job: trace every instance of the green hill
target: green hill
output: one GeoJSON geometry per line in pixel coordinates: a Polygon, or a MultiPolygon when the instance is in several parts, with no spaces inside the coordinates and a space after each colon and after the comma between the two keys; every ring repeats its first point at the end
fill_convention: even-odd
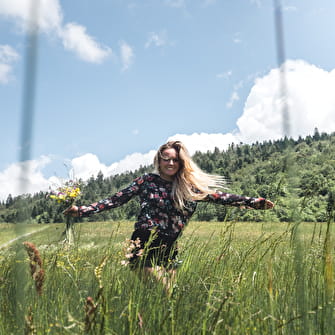
{"type": "MultiPolygon", "coordinates": [[[[227,183],[227,192],[253,196],[259,196],[268,198],[276,203],[275,209],[270,211],[255,211],[232,208],[204,203],[200,204],[193,219],[204,221],[214,220],[265,221],[304,221],[311,222],[327,220],[333,203],[335,188],[335,133],[329,134],[324,133],[320,134],[316,129],[314,135],[296,139],[286,138],[274,141],[257,142],[251,145],[243,144],[231,144],[227,150],[221,151],[217,148],[212,152],[202,153],[198,152],[192,157],[202,169],[208,172],[225,176],[227,183]]],[[[34,195],[30,194],[14,197],[9,194],[7,200],[0,204],[0,222],[14,223],[19,222],[44,223],[63,222],[64,218],[59,207],[55,204],[54,200],[48,198],[44,191],[34,195]]],[[[105,178],[102,173],[89,179],[82,188],[83,193],[79,204],[88,204],[113,194],[123,187],[128,185],[134,178],[146,172],[152,172],[153,166],[143,167],[136,171],[121,174],[105,178]]],[[[118,220],[123,219],[134,220],[138,211],[138,202],[134,199],[122,207],[101,213],[85,220],[118,220]]]]}

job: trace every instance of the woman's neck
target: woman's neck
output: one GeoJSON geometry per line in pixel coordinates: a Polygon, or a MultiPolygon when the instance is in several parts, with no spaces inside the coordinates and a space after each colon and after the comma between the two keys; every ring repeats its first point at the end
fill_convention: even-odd
{"type": "Polygon", "coordinates": [[[174,180],[174,176],[167,176],[163,174],[159,174],[160,178],[166,181],[171,182],[174,180]]]}

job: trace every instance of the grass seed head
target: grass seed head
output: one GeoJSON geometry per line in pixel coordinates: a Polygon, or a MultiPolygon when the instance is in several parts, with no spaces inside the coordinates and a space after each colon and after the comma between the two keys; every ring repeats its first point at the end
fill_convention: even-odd
{"type": "Polygon", "coordinates": [[[30,261],[30,272],[33,279],[35,283],[35,286],[38,294],[41,295],[42,293],[42,289],[45,277],[45,272],[42,266],[42,258],[41,260],[40,254],[38,250],[34,244],[26,241],[27,242],[23,242],[23,246],[24,245],[29,257],[30,261]]]}

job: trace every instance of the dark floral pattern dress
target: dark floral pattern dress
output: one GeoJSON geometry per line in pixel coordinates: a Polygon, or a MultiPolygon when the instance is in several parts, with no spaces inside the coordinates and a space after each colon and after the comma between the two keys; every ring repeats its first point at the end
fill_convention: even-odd
{"type": "MultiPolygon", "coordinates": [[[[123,205],[135,196],[139,197],[141,209],[134,227],[135,229],[126,248],[126,260],[124,264],[128,264],[133,268],[144,267],[151,267],[157,265],[170,269],[179,266],[180,262],[177,257],[178,253],[178,249],[176,241],[181,234],[184,228],[196,209],[198,201],[187,201],[186,206],[183,211],[178,209],[173,205],[172,192],[172,183],[163,179],[157,174],[149,173],[137,178],[127,187],[108,198],[99,201],[87,206],[79,206],[79,216],[84,217],[96,213],[123,205]]],[[[261,198],[252,198],[218,191],[212,194],[208,194],[202,201],[210,202],[223,205],[240,206],[259,209],[263,206],[265,199],[261,198]]]]}
{"type": "MultiPolygon", "coordinates": [[[[161,240],[165,241],[170,246],[179,236],[196,209],[198,201],[187,201],[184,211],[178,209],[174,207],[171,194],[172,190],[172,182],[166,181],[156,174],[150,173],[137,178],[127,187],[108,198],[99,201],[88,206],[79,206],[79,216],[84,217],[120,206],[126,203],[135,196],[139,197],[141,209],[134,227],[135,230],[132,236],[132,241],[139,237],[144,244],[149,238],[151,230],[157,232],[161,240]]],[[[259,201],[264,199],[247,197],[218,191],[208,195],[203,201],[215,203],[223,205],[237,206],[238,207],[243,206],[253,208],[259,208],[259,201]],[[255,205],[258,201],[258,206],[255,205]]]]}

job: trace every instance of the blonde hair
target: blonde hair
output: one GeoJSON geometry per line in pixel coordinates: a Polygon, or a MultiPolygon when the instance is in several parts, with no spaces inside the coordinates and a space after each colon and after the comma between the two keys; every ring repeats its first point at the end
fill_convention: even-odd
{"type": "Polygon", "coordinates": [[[188,151],[182,142],[178,141],[169,141],[161,146],[158,150],[154,158],[154,165],[157,172],[160,173],[160,161],[164,150],[174,148],[178,154],[178,156],[180,167],[173,180],[172,191],[172,196],[176,207],[182,210],[186,208],[186,202],[192,200],[203,200],[207,195],[215,192],[217,188],[225,188],[225,181],[224,177],[205,173],[205,172],[200,169],[192,159],[188,151]]]}

